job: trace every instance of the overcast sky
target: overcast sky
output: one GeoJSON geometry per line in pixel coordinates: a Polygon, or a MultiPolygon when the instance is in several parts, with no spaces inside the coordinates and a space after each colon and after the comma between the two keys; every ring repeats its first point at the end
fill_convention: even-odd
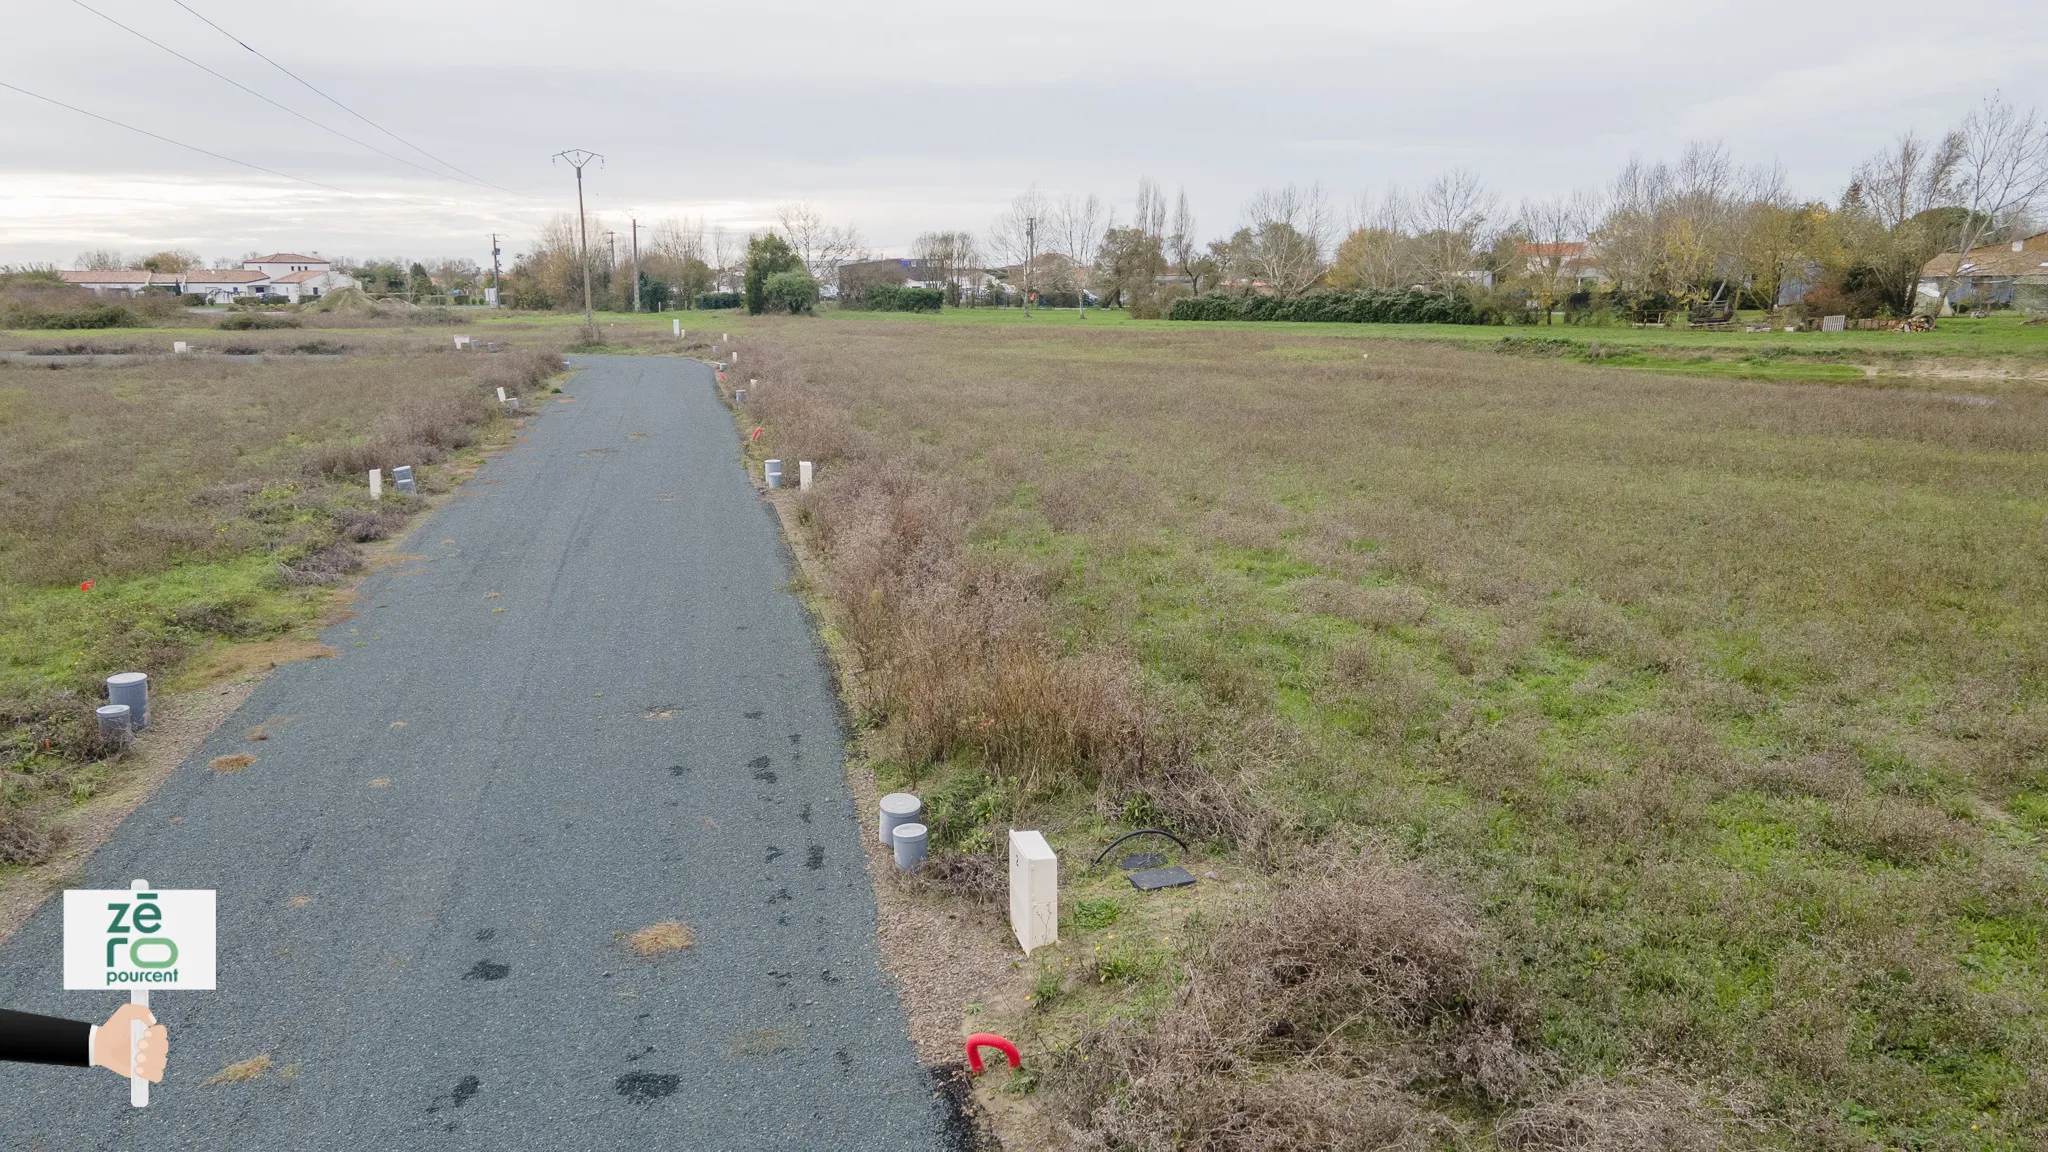
{"type": "Polygon", "coordinates": [[[169,0],[85,0],[96,10],[305,115],[430,170],[445,162],[498,188],[432,175],[316,128],[131,35],[71,0],[0,2],[0,81],[229,158],[332,187],[314,187],[211,158],[0,88],[0,263],[69,262],[84,249],[192,248],[208,258],[282,249],[361,257],[488,257],[488,232],[501,231],[508,259],[550,214],[575,208],[573,174],[548,157],[571,147],[605,154],[586,174],[590,209],[623,228],[625,217],[701,216],[739,230],[768,221],[777,203],[804,198],[892,253],[929,228],[985,229],[1002,204],[1023,188],[1099,193],[1125,217],[1139,176],[1188,190],[1205,234],[1225,233],[1260,186],[1318,181],[1338,207],[1392,182],[1412,186],[1453,165],[1475,169],[1507,203],[1605,183],[1630,156],[1674,157],[1690,139],[1720,140],[1743,163],[1781,163],[1798,193],[1833,199],[1853,165],[1905,129],[1938,134],[1994,88],[2021,105],[2048,103],[2048,4],[2037,0],[1950,5],[1884,0],[1737,0],[1716,4],[1649,4],[1634,0],[1307,2],[1303,0],[1049,0],[1004,4],[893,0],[700,5],[663,0],[273,3],[185,0],[191,8],[433,159],[328,103],[169,0]]]}

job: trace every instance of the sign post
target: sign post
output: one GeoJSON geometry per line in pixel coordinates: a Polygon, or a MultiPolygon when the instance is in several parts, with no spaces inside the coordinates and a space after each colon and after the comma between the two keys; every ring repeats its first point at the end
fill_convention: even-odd
{"type": "MultiPolygon", "coordinates": [[[[213,990],[216,986],[215,890],[152,891],[146,880],[136,879],[129,890],[65,890],[64,895],[64,989],[69,990],[102,990],[128,987],[132,1004],[148,1007],[151,990],[213,990]]],[[[140,1073],[138,1054],[145,1027],[141,1020],[130,1021],[131,1106],[142,1107],[148,1104],[149,1084],[140,1073]]]]}

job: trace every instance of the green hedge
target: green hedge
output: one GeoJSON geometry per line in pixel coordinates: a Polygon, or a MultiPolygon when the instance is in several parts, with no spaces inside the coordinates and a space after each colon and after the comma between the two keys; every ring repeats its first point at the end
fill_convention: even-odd
{"type": "Polygon", "coordinates": [[[1476,324],[1483,322],[1469,299],[1461,295],[1409,291],[1401,292],[1318,292],[1291,299],[1263,296],[1239,296],[1215,293],[1175,301],[1169,319],[1193,321],[1288,321],[1311,322],[1476,324]]]}
{"type": "Polygon", "coordinates": [[[742,295],[737,292],[712,292],[698,295],[695,301],[695,308],[702,310],[730,309],[741,307],[743,302],[742,295]]]}
{"type": "Polygon", "coordinates": [[[940,312],[946,295],[942,289],[910,287],[882,284],[870,287],[857,298],[846,302],[843,307],[854,310],[913,312],[940,312]]]}

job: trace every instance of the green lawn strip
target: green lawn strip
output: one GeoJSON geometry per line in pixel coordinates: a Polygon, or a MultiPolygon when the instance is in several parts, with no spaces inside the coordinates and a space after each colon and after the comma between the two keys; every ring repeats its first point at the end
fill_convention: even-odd
{"type": "Polygon", "coordinates": [[[165,650],[280,635],[314,619],[333,593],[327,588],[289,588],[278,580],[276,558],[255,554],[221,562],[187,564],[159,574],[97,584],[90,592],[73,588],[27,589],[0,583],[0,694],[12,696],[87,685],[101,668],[133,664],[165,650]]]}

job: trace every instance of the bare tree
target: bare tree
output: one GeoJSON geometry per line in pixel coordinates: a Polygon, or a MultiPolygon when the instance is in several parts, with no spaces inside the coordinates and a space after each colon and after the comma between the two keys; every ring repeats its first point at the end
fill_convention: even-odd
{"type": "Polygon", "coordinates": [[[1191,291],[1197,294],[1201,292],[1201,278],[1211,265],[1203,254],[1197,233],[1197,223],[1184,188],[1179,190],[1164,242],[1165,252],[1183,276],[1187,277],[1191,291]]]}
{"type": "Polygon", "coordinates": [[[1570,295],[1589,268],[1586,237],[1597,214],[1597,198],[1583,190],[1569,197],[1524,203],[1515,228],[1521,239],[1519,271],[1543,310],[1545,323],[1549,323],[1556,305],[1570,295]]]}
{"type": "Polygon", "coordinates": [[[745,240],[730,233],[720,224],[712,227],[710,238],[711,261],[717,289],[724,291],[738,291],[743,283],[745,240]]]}
{"type": "Polygon", "coordinates": [[[1409,207],[1398,187],[1390,186],[1382,196],[1362,195],[1352,209],[1350,231],[1337,250],[1326,278],[1333,287],[1348,290],[1386,291],[1408,287],[1417,280],[1414,245],[1407,231],[1409,207]]]}
{"type": "Polygon", "coordinates": [[[1318,184],[1304,188],[1290,184],[1281,189],[1263,189],[1244,208],[1250,242],[1234,254],[1253,275],[1282,297],[1291,297],[1309,289],[1324,273],[1324,254],[1330,241],[1331,219],[1327,202],[1318,184]]]}
{"type": "Polygon", "coordinates": [[[1134,208],[1133,225],[1152,238],[1163,238],[1166,227],[1168,212],[1163,193],[1158,184],[1148,177],[1140,177],[1134,208]]]}
{"type": "Polygon", "coordinates": [[[1953,133],[1931,146],[1910,131],[1900,135],[1891,147],[1855,168],[1847,200],[1864,207],[1886,231],[1896,229],[1928,210],[1946,203],[1948,187],[1960,157],[1962,142],[1960,135],[1953,133]]]}
{"type": "Polygon", "coordinates": [[[822,284],[836,280],[837,269],[841,264],[865,259],[868,253],[861,243],[857,228],[850,224],[841,226],[830,224],[809,202],[793,202],[777,208],[777,216],[783,237],[797,254],[808,272],[822,284]]]}
{"type": "Polygon", "coordinates": [[[124,269],[126,265],[119,251],[100,249],[80,253],[76,259],[77,267],[82,270],[102,271],[124,269]]]}
{"type": "Polygon", "coordinates": [[[1955,265],[1941,280],[1936,307],[1949,300],[1963,272],[1964,257],[1973,249],[1987,243],[2004,230],[2022,223],[2048,188],[2048,138],[2034,108],[2022,112],[2005,102],[2001,94],[1994,93],[1966,117],[1956,135],[1957,148],[1951,188],[1952,202],[1965,210],[1954,237],[1955,265]]]}
{"type": "Polygon", "coordinates": [[[680,264],[693,260],[708,264],[712,262],[707,257],[705,223],[700,219],[680,219],[671,216],[658,222],[651,228],[650,251],[654,256],[680,264]]]}
{"type": "Polygon", "coordinates": [[[1056,249],[1070,264],[1074,275],[1078,314],[1085,316],[1086,295],[1085,272],[1094,265],[1107,222],[1103,205],[1096,195],[1090,194],[1084,197],[1069,193],[1062,196],[1053,209],[1052,226],[1056,249]]]}
{"type": "Polygon", "coordinates": [[[1022,273],[1023,304],[1028,313],[1033,273],[1039,256],[1050,247],[1050,208],[1043,194],[1034,186],[1016,197],[1008,208],[992,222],[989,237],[991,247],[997,258],[1018,266],[1022,273]]]}
{"type": "Polygon", "coordinates": [[[1437,177],[1422,189],[1410,206],[1410,222],[1415,235],[1419,271],[1425,282],[1438,291],[1446,291],[1469,281],[1478,249],[1484,240],[1497,202],[1475,173],[1460,167],[1437,177]]]}
{"type": "Polygon", "coordinates": [[[912,244],[912,257],[937,275],[931,277],[939,280],[950,302],[956,306],[962,302],[963,292],[972,294],[973,287],[965,281],[980,257],[974,237],[965,231],[940,231],[921,234],[912,244]]]}

